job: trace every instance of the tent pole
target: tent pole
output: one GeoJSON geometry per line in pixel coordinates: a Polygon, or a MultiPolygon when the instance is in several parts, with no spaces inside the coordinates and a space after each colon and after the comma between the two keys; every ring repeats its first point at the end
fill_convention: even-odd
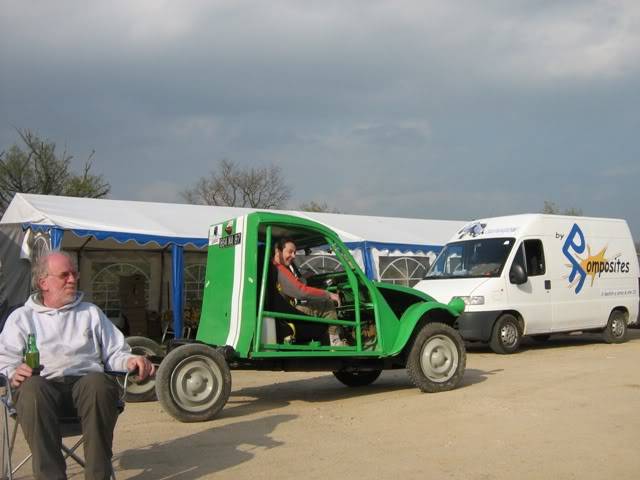
{"type": "Polygon", "coordinates": [[[65,231],[59,228],[54,227],[49,230],[50,236],[51,251],[58,251],[61,249],[64,232],[65,231]]]}
{"type": "Polygon", "coordinates": [[[172,244],[172,278],[173,284],[172,293],[173,315],[173,325],[175,334],[175,338],[182,338],[183,324],[183,275],[184,255],[183,247],[176,244],[172,244]]]}

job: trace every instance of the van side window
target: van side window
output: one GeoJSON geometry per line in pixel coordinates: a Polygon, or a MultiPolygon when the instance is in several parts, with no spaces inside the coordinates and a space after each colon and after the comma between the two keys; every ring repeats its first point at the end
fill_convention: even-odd
{"type": "Polygon", "coordinates": [[[543,247],[541,240],[524,240],[524,246],[526,261],[526,269],[529,276],[545,275],[545,265],[543,247]]]}

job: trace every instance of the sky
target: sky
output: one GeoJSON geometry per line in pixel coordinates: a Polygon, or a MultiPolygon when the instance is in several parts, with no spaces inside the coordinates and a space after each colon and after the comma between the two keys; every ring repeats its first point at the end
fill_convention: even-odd
{"type": "Polygon", "coordinates": [[[344,213],[457,220],[541,211],[546,199],[562,208],[580,208],[585,215],[626,218],[636,240],[640,240],[640,1],[423,0],[349,0],[92,1],[0,1],[0,151],[20,141],[15,128],[32,130],[72,153],[77,171],[94,149],[93,172],[103,174],[112,186],[110,199],[183,202],[179,193],[210,172],[225,158],[243,167],[278,165],[292,188],[291,209],[307,201],[324,202],[344,213]]]}

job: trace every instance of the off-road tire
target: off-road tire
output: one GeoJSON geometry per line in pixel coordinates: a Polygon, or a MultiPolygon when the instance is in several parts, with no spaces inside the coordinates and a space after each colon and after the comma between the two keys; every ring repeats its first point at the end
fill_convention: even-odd
{"type": "Polygon", "coordinates": [[[188,423],[212,420],[222,409],[227,402],[231,389],[231,374],[228,365],[223,356],[218,350],[203,344],[187,344],[172,350],[162,362],[158,371],[156,379],[156,390],[159,401],[166,412],[179,421],[188,423]]]}
{"type": "Polygon", "coordinates": [[[368,371],[334,371],[333,374],[338,381],[349,387],[359,387],[366,386],[374,382],[381,375],[381,370],[372,370],[368,371]]]}
{"type": "MultiPolygon", "coordinates": [[[[141,382],[137,381],[134,376],[130,376],[126,393],[125,401],[134,403],[139,402],[155,401],[157,398],[155,388],[155,378],[149,377],[145,380],[141,382]]],[[[133,336],[125,338],[134,354],[144,356],[160,356],[164,353],[161,345],[149,338],[140,336],[133,336]]]]}
{"type": "Polygon", "coordinates": [[[625,343],[628,339],[628,327],[626,322],[624,313],[615,309],[610,315],[606,327],[603,329],[602,334],[603,338],[606,343],[625,343]]]}
{"type": "Polygon", "coordinates": [[[520,345],[522,338],[522,334],[519,322],[514,315],[506,313],[500,316],[494,325],[489,344],[492,351],[499,354],[511,354],[516,352],[520,345]]]}
{"type": "Polygon", "coordinates": [[[458,386],[464,375],[466,363],[466,352],[463,340],[459,333],[448,325],[438,322],[432,322],[423,325],[417,334],[409,351],[406,366],[407,374],[414,385],[424,392],[432,393],[452,390],[458,386]]]}

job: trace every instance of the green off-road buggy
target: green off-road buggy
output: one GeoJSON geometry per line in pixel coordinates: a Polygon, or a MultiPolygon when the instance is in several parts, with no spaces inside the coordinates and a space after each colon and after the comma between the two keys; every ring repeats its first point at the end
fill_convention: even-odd
{"type": "Polygon", "coordinates": [[[157,397],[166,411],[181,422],[209,421],[218,414],[228,400],[231,388],[231,369],[290,371],[331,371],[339,381],[348,386],[363,386],[375,382],[382,370],[405,368],[411,381],[423,392],[436,392],[454,389],[460,382],[465,372],[466,354],[462,339],[452,325],[464,308],[463,300],[455,298],[447,305],[439,303],[424,293],[408,288],[369,280],[335,233],[325,226],[303,218],[259,211],[210,227],[207,265],[202,310],[196,340],[173,343],[159,367],[155,383],[157,397]],[[304,257],[303,273],[307,284],[337,293],[341,301],[335,319],[308,316],[293,307],[281,309],[273,297],[279,294],[274,286],[273,245],[279,238],[294,239],[300,257],[304,257]],[[322,328],[337,324],[349,341],[347,346],[334,346],[319,340],[302,340],[290,332],[301,331],[310,325],[322,328]]]}

